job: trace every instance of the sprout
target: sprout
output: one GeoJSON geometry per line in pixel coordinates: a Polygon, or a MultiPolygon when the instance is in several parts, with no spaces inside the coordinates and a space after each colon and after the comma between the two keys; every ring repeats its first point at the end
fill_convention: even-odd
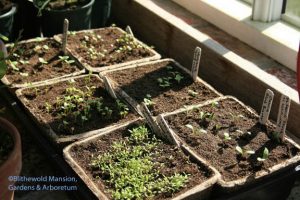
{"type": "Polygon", "coordinates": [[[262,162],[266,160],[268,158],[269,154],[269,151],[265,146],[262,157],[258,157],[257,160],[257,161],[262,162]]]}

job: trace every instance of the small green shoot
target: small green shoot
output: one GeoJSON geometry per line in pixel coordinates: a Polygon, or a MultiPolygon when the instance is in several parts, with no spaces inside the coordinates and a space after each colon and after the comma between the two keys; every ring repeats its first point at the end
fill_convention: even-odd
{"type": "Polygon", "coordinates": [[[150,94],[146,94],[146,96],[143,100],[143,103],[144,101],[145,105],[150,106],[154,105],[156,103],[152,101],[151,98],[152,98],[150,94]]]}
{"type": "Polygon", "coordinates": [[[195,97],[199,94],[198,93],[192,90],[188,90],[188,94],[193,97],[195,97]]]}
{"type": "Polygon", "coordinates": [[[41,64],[46,64],[49,63],[45,60],[43,59],[45,58],[39,57],[38,59],[41,64]]]}
{"type": "Polygon", "coordinates": [[[224,136],[223,140],[226,141],[228,141],[232,139],[229,134],[228,132],[224,132],[223,134],[224,136]]]}
{"type": "Polygon", "coordinates": [[[64,62],[68,64],[71,64],[75,62],[74,60],[70,59],[69,60],[69,56],[59,56],[59,60],[62,62],[64,62]]]}
{"type": "Polygon", "coordinates": [[[191,129],[193,134],[205,134],[208,132],[206,130],[197,128],[192,126],[193,125],[187,124],[185,126],[190,129],[191,129]]]}
{"type": "Polygon", "coordinates": [[[265,146],[262,157],[259,157],[258,156],[257,161],[262,162],[266,160],[267,158],[268,160],[269,155],[269,151],[265,146]]]}
{"type": "Polygon", "coordinates": [[[244,149],[239,146],[236,146],[236,150],[241,156],[245,158],[246,157],[248,156],[246,155],[251,155],[256,153],[252,150],[248,150],[244,149]]]}

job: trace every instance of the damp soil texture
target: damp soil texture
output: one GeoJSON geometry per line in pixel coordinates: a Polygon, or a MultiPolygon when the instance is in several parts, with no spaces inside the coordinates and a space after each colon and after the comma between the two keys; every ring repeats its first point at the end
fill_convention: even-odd
{"type": "Polygon", "coordinates": [[[12,150],[13,150],[14,142],[12,138],[9,134],[2,130],[0,130],[0,166],[7,160],[12,150]]]}
{"type": "Polygon", "coordinates": [[[156,138],[150,133],[150,129],[140,123],[136,123],[127,127],[119,129],[110,133],[89,141],[72,147],[70,154],[99,188],[103,192],[112,199],[169,199],[183,193],[195,186],[202,183],[212,176],[213,172],[201,164],[198,165],[190,161],[188,157],[179,149],[156,138]]]}
{"type": "Polygon", "coordinates": [[[257,172],[262,170],[266,170],[271,167],[281,163],[299,154],[299,149],[287,142],[278,142],[274,133],[274,126],[271,125],[263,126],[258,123],[258,118],[243,106],[232,99],[220,100],[217,104],[208,105],[186,112],[179,113],[174,115],[168,116],[167,120],[171,127],[177,135],[199,155],[206,160],[221,173],[224,181],[232,181],[252,175],[257,172]],[[264,161],[258,161],[257,158],[262,158],[266,147],[269,153],[264,161]],[[237,145],[243,150],[243,156],[237,149],[237,145]]]}
{"type": "Polygon", "coordinates": [[[107,126],[128,121],[137,118],[122,101],[113,99],[105,90],[102,82],[95,76],[91,75],[91,76],[88,75],[83,77],[61,82],[51,85],[32,88],[23,90],[22,96],[23,102],[30,111],[40,122],[40,123],[49,125],[54,132],[59,135],[72,135],[81,133],[106,127],[107,126]]]}
{"type": "Polygon", "coordinates": [[[108,74],[108,77],[118,84],[122,90],[123,90],[132,98],[139,103],[145,102],[152,114],[157,115],[161,113],[168,112],[190,105],[198,104],[204,101],[218,97],[218,94],[199,81],[195,82],[192,80],[191,76],[178,67],[171,61],[158,62],[160,63],[151,64],[140,67],[114,71],[108,74]]]}
{"type": "Polygon", "coordinates": [[[111,27],[107,28],[84,32],[70,32],[68,37],[67,46],[70,50],[72,54],[79,58],[82,62],[86,63],[92,67],[97,68],[111,65],[118,64],[149,57],[152,57],[154,54],[145,48],[142,44],[138,42],[130,35],[126,33],[122,32],[117,28],[111,27]]]}
{"type": "Polygon", "coordinates": [[[10,83],[17,84],[28,84],[60,77],[76,72],[78,72],[81,70],[75,63],[72,59],[67,56],[64,56],[61,50],[61,45],[53,39],[48,39],[40,41],[36,41],[21,43],[19,43],[13,47],[8,48],[8,52],[11,56],[8,62],[9,67],[5,76],[10,83]]]}

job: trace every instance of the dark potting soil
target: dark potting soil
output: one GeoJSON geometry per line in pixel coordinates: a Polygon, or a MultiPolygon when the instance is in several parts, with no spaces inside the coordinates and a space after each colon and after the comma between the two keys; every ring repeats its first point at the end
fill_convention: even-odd
{"type": "Polygon", "coordinates": [[[225,181],[233,181],[253,174],[258,171],[265,170],[299,154],[299,149],[285,141],[281,143],[277,142],[275,137],[272,136],[275,128],[271,125],[263,126],[258,123],[258,118],[232,99],[220,101],[217,106],[208,105],[187,113],[186,112],[167,117],[168,122],[177,135],[202,157],[206,160],[221,173],[225,181]],[[200,112],[214,114],[213,119],[201,120],[200,116],[200,112]],[[265,148],[269,149],[269,157],[264,161],[258,161],[257,158],[262,156],[265,148]],[[236,149],[236,146],[240,146],[244,151],[254,151],[254,154],[245,154],[245,156],[241,156],[236,149]],[[198,130],[194,132],[185,125],[191,125],[198,130]],[[231,139],[226,141],[224,133],[228,133],[231,139]],[[200,129],[204,129],[208,133],[201,133],[200,129]]]}
{"type": "Polygon", "coordinates": [[[161,113],[168,112],[178,109],[186,105],[198,104],[206,100],[218,97],[217,94],[202,83],[198,82],[194,82],[190,76],[171,62],[167,61],[155,64],[151,64],[141,67],[115,71],[108,74],[125,92],[139,103],[142,103],[146,98],[151,100],[155,104],[148,106],[153,115],[157,115],[161,113]],[[158,81],[158,79],[162,79],[170,77],[169,86],[166,82],[162,85],[158,81]],[[179,81],[175,80],[174,77],[179,74],[183,78],[179,81]],[[147,98],[148,94],[152,98],[147,98]]]}
{"type": "Polygon", "coordinates": [[[9,134],[1,130],[0,133],[0,167],[8,158],[8,157],[13,149],[14,142],[13,141],[13,140],[9,134]]]}
{"type": "MultiPolygon", "coordinates": [[[[72,73],[80,71],[80,69],[74,62],[68,63],[60,59],[59,56],[64,56],[61,51],[61,45],[53,39],[47,39],[43,41],[30,42],[24,43],[20,43],[14,48],[10,48],[9,51],[14,51],[9,63],[9,67],[6,74],[6,78],[12,83],[17,84],[21,84],[30,83],[52,79],[72,73]],[[42,63],[43,60],[48,63],[42,63]]],[[[73,59],[69,58],[66,60],[69,61],[73,59]]]]}
{"type": "Polygon", "coordinates": [[[126,62],[140,59],[153,56],[153,53],[149,51],[143,46],[135,41],[133,39],[130,35],[123,33],[116,28],[108,27],[108,28],[97,30],[92,31],[94,32],[80,32],[76,33],[71,32],[68,37],[67,47],[70,49],[73,54],[77,55],[83,59],[82,61],[86,63],[95,68],[100,67],[112,65],[126,62]]]}
{"type": "Polygon", "coordinates": [[[98,79],[93,76],[87,76],[84,78],[74,79],[75,82],[66,81],[51,85],[39,87],[31,89],[27,89],[23,91],[23,95],[26,99],[26,105],[29,109],[38,119],[43,124],[48,124],[59,135],[69,135],[78,134],[93,130],[99,129],[111,125],[128,121],[138,117],[128,109],[124,115],[119,114],[124,110],[119,109],[116,102],[106,91],[102,83],[98,79]]]}
{"type": "MultiPolygon", "coordinates": [[[[158,140],[157,144],[151,152],[149,152],[150,160],[155,163],[153,170],[157,172],[157,179],[167,176],[171,176],[175,174],[188,174],[188,182],[178,191],[172,194],[167,192],[166,193],[158,194],[150,199],[168,199],[183,193],[195,186],[202,183],[212,176],[213,173],[206,167],[200,164],[198,165],[190,161],[188,157],[178,148],[158,140]],[[161,166],[162,163],[165,166],[161,166]]],[[[92,168],[91,163],[95,157],[104,155],[105,153],[114,152],[112,147],[116,142],[121,143],[126,143],[130,148],[134,148],[135,144],[130,142],[130,129],[138,127],[142,123],[136,123],[133,125],[119,129],[87,143],[81,144],[72,148],[70,152],[71,156],[75,159],[88,175],[104,193],[112,199],[112,195],[110,191],[114,189],[114,183],[111,184],[107,181],[110,179],[109,174],[105,174],[98,168],[92,168]]],[[[151,134],[149,139],[144,141],[151,143],[153,137],[151,134]]],[[[142,157],[147,156],[143,154],[142,157]]],[[[130,187],[130,180],[128,184],[130,187]]],[[[119,162],[117,159],[115,162],[119,162]]],[[[144,197],[143,199],[148,199],[144,197]]]]}
{"type": "Polygon", "coordinates": [[[0,16],[6,13],[11,9],[13,4],[12,5],[12,1],[8,0],[0,0],[0,16]]]}

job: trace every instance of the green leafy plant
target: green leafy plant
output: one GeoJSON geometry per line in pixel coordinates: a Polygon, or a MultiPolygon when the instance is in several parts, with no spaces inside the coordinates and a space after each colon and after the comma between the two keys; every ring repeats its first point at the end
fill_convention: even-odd
{"type": "Polygon", "coordinates": [[[119,116],[120,114],[121,118],[125,118],[128,114],[129,110],[128,106],[120,101],[121,100],[116,100],[117,107],[119,111],[119,116]]]}
{"type": "Polygon", "coordinates": [[[70,59],[69,60],[69,56],[59,56],[59,60],[62,62],[64,62],[68,64],[71,64],[75,62],[74,60],[70,59]]]}
{"type": "Polygon", "coordinates": [[[228,141],[232,139],[229,134],[228,132],[224,132],[223,134],[224,136],[223,140],[226,141],[228,141]]]}
{"type": "Polygon", "coordinates": [[[268,160],[269,155],[269,151],[265,146],[262,157],[259,157],[258,156],[257,161],[262,162],[266,160],[267,158],[268,160]]]}
{"type": "Polygon", "coordinates": [[[154,102],[153,102],[151,98],[152,98],[150,94],[146,94],[146,96],[143,100],[143,102],[146,103],[144,104],[148,106],[152,106],[156,103],[154,102]]]}
{"type": "Polygon", "coordinates": [[[154,137],[155,136],[150,137],[150,133],[147,127],[142,125],[129,130],[130,136],[122,141],[113,142],[111,149],[107,152],[93,158],[90,164],[95,170],[100,171],[99,177],[108,177],[103,180],[112,188],[111,192],[113,199],[119,200],[124,199],[152,199],[155,195],[165,193],[173,193],[185,186],[188,181],[189,175],[176,173],[167,175],[160,174],[160,168],[165,166],[164,165],[153,160],[153,156],[160,156],[161,152],[158,148],[158,145],[162,142],[154,137]]]}
{"type": "Polygon", "coordinates": [[[271,139],[277,142],[278,143],[282,142],[281,141],[280,134],[281,133],[274,131],[272,132],[271,133],[271,139]]]}
{"type": "Polygon", "coordinates": [[[199,94],[198,93],[192,90],[188,90],[188,94],[193,97],[195,97],[199,94]]]}
{"type": "Polygon", "coordinates": [[[193,134],[203,134],[207,133],[207,131],[203,129],[194,127],[192,125],[188,124],[184,126],[186,126],[186,127],[192,130],[193,134]]]}
{"type": "Polygon", "coordinates": [[[205,120],[209,121],[213,120],[214,116],[214,113],[200,111],[199,115],[199,119],[203,121],[205,120]]]}
{"type": "Polygon", "coordinates": [[[256,153],[252,150],[248,150],[244,149],[239,146],[236,146],[236,150],[238,153],[239,154],[244,158],[248,157],[247,156],[247,155],[251,155],[256,153]]]}

